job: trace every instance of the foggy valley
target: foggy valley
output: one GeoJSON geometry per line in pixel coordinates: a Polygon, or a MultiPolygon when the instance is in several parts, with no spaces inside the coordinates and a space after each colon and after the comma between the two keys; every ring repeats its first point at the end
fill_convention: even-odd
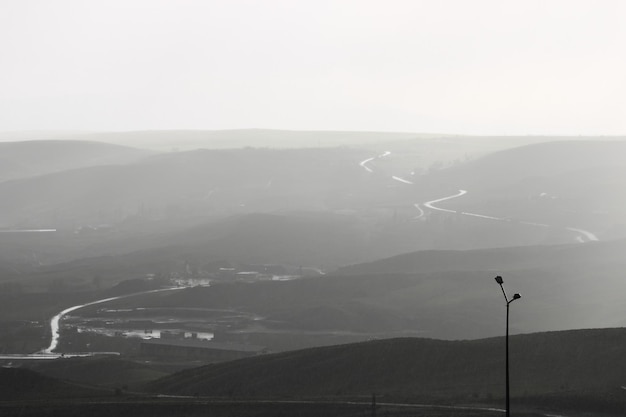
{"type": "Polygon", "coordinates": [[[626,62],[619,58],[626,36],[623,18],[626,6],[617,1],[494,2],[371,0],[334,2],[142,0],[100,2],[7,0],[0,9],[0,197],[0,416],[329,416],[618,417],[626,414],[626,125],[623,118],[626,62]]]}
{"type": "MultiPolygon", "coordinates": [[[[524,295],[511,320],[511,332],[539,338],[559,336],[535,332],[624,327],[626,308],[622,296],[626,241],[626,203],[620,192],[626,185],[626,143],[623,139],[480,137],[388,138],[345,145],[285,148],[264,146],[271,132],[263,132],[253,146],[234,148],[166,151],[79,140],[2,142],[3,156],[13,164],[3,166],[0,242],[2,246],[2,360],[7,364],[65,380],[134,391],[162,389],[178,395],[226,396],[258,395],[250,376],[235,377],[237,395],[224,393],[231,381],[180,390],[156,381],[158,377],[185,378],[178,370],[253,356],[255,361],[296,350],[358,342],[350,356],[387,340],[399,342],[383,345],[394,358],[401,358],[411,336],[417,351],[429,340],[484,340],[483,345],[458,342],[433,351],[452,349],[463,357],[465,349],[493,349],[503,325],[493,276],[502,275],[524,295]],[[88,369],[113,366],[126,363],[112,375],[88,369]],[[61,357],[55,361],[35,361],[37,357],[61,357]]],[[[513,391],[520,401],[561,391],[562,380],[540,368],[525,371],[525,382],[513,391]],[[523,388],[534,380],[548,379],[542,389],[523,388]]],[[[493,382],[473,393],[449,387],[451,395],[478,402],[499,398],[497,369],[480,372],[482,359],[467,359],[478,373],[490,372],[493,382]]],[[[407,375],[391,383],[336,387],[347,396],[375,392],[405,399],[407,375]]],[[[584,330],[566,334],[580,350],[597,339],[584,330]]],[[[319,388],[308,385],[297,397],[320,396],[319,388]]],[[[465,385],[455,367],[440,371],[465,385]]],[[[441,389],[427,388],[421,398],[439,397],[441,389]]],[[[551,349],[564,355],[573,346],[554,345],[551,349]]],[[[345,378],[357,371],[345,363],[345,378]]],[[[261,394],[273,397],[285,387],[261,394]]],[[[281,386],[276,381],[261,383],[266,387],[281,386]]],[[[332,356],[329,349],[310,354],[332,356]]],[[[530,351],[541,345],[527,340],[530,351]]],[[[334,133],[319,132],[320,141],[334,133]]]]}

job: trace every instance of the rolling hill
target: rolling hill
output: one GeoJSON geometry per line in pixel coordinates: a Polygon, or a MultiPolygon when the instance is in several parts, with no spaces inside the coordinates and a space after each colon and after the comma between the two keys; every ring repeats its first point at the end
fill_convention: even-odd
{"type": "Polygon", "coordinates": [[[485,188],[522,182],[534,178],[547,178],[592,168],[623,165],[626,160],[626,140],[589,140],[579,139],[542,142],[501,150],[452,168],[440,173],[442,177],[462,181],[459,188],[483,185],[485,188]]]}
{"type": "MultiPolygon", "coordinates": [[[[344,250],[362,254],[360,258],[350,254],[320,261],[319,267],[338,266],[422,249],[465,249],[574,242],[578,235],[565,227],[588,229],[603,239],[626,237],[621,192],[626,164],[621,164],[623,142],[561,141],[524,146],[507,150],[418,177],[414,185],[400,184],[390,177],[400,165],[411,166],[410,156],[419,164],[418,154],[395,155],[372,162],[373,173],[368,172],[358,163],[376,154],[371,151],[340,148],[308,149],[246,149],[198,150],[157,155],[124,165],[105,165],[70,170],[0,183],[0,191],[5,197],[0,204],[0,226],[7,228],[56,228],[68,233],[29,241],[27,237],[0,236],[3,258],[21,271],[20,263],[35,265],[93,256],[135,252],[155,248],[155,242],[169,242],[160,246],[196,246],[215,238],[197,238],[202,231],[212,233],[221,227],[205,225],[228,216],[242,220],[242,230],[249,225],[260,230],[261,219],[247,221],[246,214],[263,213],[291,216],[296,211],[341,213],[358,232],[359,239],[341,239],[344,250]],[[499,216],[507,222],[426,210],[423,202],[455,193],[461,187],[468,187],[467,195],[438,204],[449,209],[499,216]],[[417,221],[416,203],[427,213],[417,221]],[[552,227],[536,227],[523,222],[545,223],[552,227]],[[536,167],[527,175],[528,166],[536,167]]],[[[312,234],[295,226],[289,240],[274,239],[271,227],[279,224],[268,217],[265,238],[282,244],[298,246],[297,233],[309,240],[312,234]]],[[[65,143],[40,141],[29,145],[32,160],[41,159],[46,147],[65,143]]],[[[293,259],[292,264],[306,263],[306,259],[293,259]]],[[[251,256],[264,246],[255,244],[251,256]]],[[[192,248],[191,252],[208,252],[192,248]]]]}
{"type": "Polygon", "coordinates": [[[201,148],[208,149],[227,149],[247,147],[296,148],[330,147],[345,146],[357,146],[394,140],[401,140],[439,136],[415,133],[381,132],[323,131],[298,131],[263,129],[235,129],[233,130],[169,130],[89,133],[75,136],[87,140],[129,145],[145,148],[169,151],[174,148],[184,150],[188,150],[201,148]]]}
{"type": "Polygon", "coordinates": [[[512,333],[600,327],[625,326],[626,307],[621,298],[626,261],[622,257],[625,241],[621,241],[534,248],[509,248],[484,251],[417,252],[370,264],[343,269],[335,274],[286,282],[261,282],[250,284],[217,284],[207,288],[192,288],[155,299],[140,300],[143,307],[174,307],[179,306],[226,309],[236,308],[262,317],[247,332],[260,334],[277,332],[296,333],[310,331],[326,334],[341,332],[384,337],[396,336],[404,332],[445,339],[492,337],[501,332],[503,301],[494,277],[502,274],[510,291],[523,293],[523,299],[515,304],[511,321],[512,333]]]}
{"type": "Polygon", "coordinates": [[[88,141],[72,140],[31,140],[33,141],[9,142],[0,142],[0,182],[9,180],[43,175],[68,170],[101,165],[122,164],[134,162],[155,152],[125,146],[88,141]]]}
{"type": "Polygon", "coordinates": [[[371,262],[343,267],[337,270],[335,274],[344,275],[402,274],[454,271],[479,271],[524,270],[530,268],[536,268],[555,267],[561,265],[577,265],[589,267],[595,265],[599,267],[616,263],[621,264],[626,246],[625,238],[612,241],[602,242],[592,242],[582,245],[548,245],[505,248],[493,248],[462,251],[454,250],[431,250],[407,253],[371,262]]]}
{"type": "Polygon", "coordinates": [[[96,358],[72,358],[64,360],[46,361],[40,361],[40,363],[28,364],[33,370],[48,377],[66,381],[93,386],[100,386],[113,388],[118,387],[132,387],[164,376],[168,373],[154,369],[146,365],[118,358],[96,358]]]}
{"type": "MultiPolygon", "coordinates": [[[[328,398],[370,396],[373,392],[386,401],[402,401],[459,403],[468,402],[501,403],[504,393],[504,339],[496,338],[467,341],[444,341],[431,339],[401,338],[303,350],[262,356],[186,370],[147,384],[150,391],[178,395],[191,395],[197,393],[203,396],[239,398],[328,398]]],[[[613,329],[539,333],[511,337],[511,393],[513,406],[529,405],[549,407],[554,411],[578,410],[622,412],[626,404],[623,389],[626,367],[624,347],[626,342],[626,329],[613,329]]]]}
{"type": "Polygon", "coordinates": [[[42,176],[0,183],[0,192],[7,197],[2,200],[0,223],[8,226],[18,224],[45,224],[51,227],[69,227],[84,224],[119,223],[126,219],[139,217],[144,219],[186,217],[220,211],[229,213],[263,211],[282,209],[324,208],[341,198],[343,190],[362,179],[362,170],[356,162],[363,155],[363,151],[334,149],[277,151],[264,149],[210,151],[202,150],[153,156],[136,163],[123,165],[106,165],[65,171],[42,176]]]}
{"type": "Polygon", "coordinates": [[[132,240],[121,245],[127,252],[120,252],[120,247],[110,249],[115,255],[85,258],[70,262],[39,268],[43,272],[82,270],[89,273],[139,272],[148,273],[160,270],[178,269],[174,266],[189,262],[202,267],[212,261],[226,260],[233,262],[259,264],[286,264],[296,266],[318,266],[327,267],[367,259],[366,239],[357,222],[352,217],[325,213],[297,213],[269,214],[258,213],[232,216],[220,221],[196,226],[182,232],[152,234],[142,239],[132,240]]]}
{"type": "Polygon", "coordinates": [[[524,221],[546,224],[557,227],[573,227],[590,230],[602,239],[626,237],[626,200],[621,191],[626,185],[626,141],[573,140],[533,144],[495,152],[484,157],[424,176],[419,181],[419,187],[429,188],[431,193],[436,193],[438,189],[448,190],[448,194],[460,189],[467,190],[467,195],[442,203],[443,207],[459,212],[468,212],[508,219],[514,222],[524,221]]]}
{"type": "Polygon", "coordinates": [[[110,390],[105,391],[95,388],[81,385],[46,376],[32,370],[20,368],[8,368],[2,367],[0,370],[0,399],[3,401],[11,401],[27,399],[60,399],[92,397],[109,397],[113,395],[110,390]]]}

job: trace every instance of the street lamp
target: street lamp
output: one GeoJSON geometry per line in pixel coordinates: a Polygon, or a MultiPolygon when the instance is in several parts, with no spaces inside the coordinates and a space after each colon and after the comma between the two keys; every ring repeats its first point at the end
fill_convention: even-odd
{"type": "Polygon", "coordinates": [[[509,374],[509,307],[512,302],[522,297],[519,293],[515,293],[511,299],[509,299],[503,286],[503,280],[501,276],[496,276],[495,280],[500,286],[506,302],[506,355],[505,359],[506,375],[506,417],[510,417],[510,397],[509,374]]]}

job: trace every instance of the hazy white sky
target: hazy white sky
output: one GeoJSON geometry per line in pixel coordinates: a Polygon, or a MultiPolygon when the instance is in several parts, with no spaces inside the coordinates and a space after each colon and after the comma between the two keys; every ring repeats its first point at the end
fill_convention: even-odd
{"type": "Polygon", "coordinates": [[[510,0],[344,0],[0,0],[0,130],[68,129],[97,130],[271,128],[287,129],[408,131],[483,134],[626,134],[626,1],[616,0],[510,0]]]}

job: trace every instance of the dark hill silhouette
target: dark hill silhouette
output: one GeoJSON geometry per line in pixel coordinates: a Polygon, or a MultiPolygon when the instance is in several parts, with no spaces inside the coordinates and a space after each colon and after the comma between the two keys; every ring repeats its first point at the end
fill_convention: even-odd
{"type": "MultiPolygon", "coordinates": [[[[383,340],[274,354],[186,370],[147,384],[149,391],[179,395],[199,395],[244,398],[306,398],[348,396],[368,396],[375,393],[386,400],[409,399],[416,401],[476,401],[491,402],[504,396],[504,338],[496,338],[467,341],[447,341],[413,338],[383,340]]],[[[613,411],[624,409],[624,400],[620,393],[626,369],[626,328],[597,330],[583,330],[519,335],[511,338],[511,375],[513,404],[549,402],[559,410],[604,407],[613,411]]]]}
{"type": "Polygon", "coordinates": [[[604,242],[594,242],[583,245],[553,245],[483,249],[462,251],[436,250],[413,252],[371,262],[344,267],[337,270],[337,274],[357,275],[386,273],[390,274],[422,272],[506,270],[525,269],[532,267],[536,268],[559,265],[570,264],[600,265],[621,262],[626,249],[626,239],[604,242]]]}
{"type": "Polygon", "coordinates": [[[37,372],[28,369],[18,368],[3,368],[0,368],[0,399],[3,401],[11,401],[25,399],[60,399],[110,396],[112,395],[110,390],[105,391],[64,381],[54,378],[45,376],[37,372]]]}
{"type": "Polygon", "coordinates": [[[61,361],[42,361],[31,365],[32,369],[46,376],[92,386],[119,387],[130,387],[167,375],[166,372],[156,370],[147,365],[118,358],[71,358],[61,361]]]}

